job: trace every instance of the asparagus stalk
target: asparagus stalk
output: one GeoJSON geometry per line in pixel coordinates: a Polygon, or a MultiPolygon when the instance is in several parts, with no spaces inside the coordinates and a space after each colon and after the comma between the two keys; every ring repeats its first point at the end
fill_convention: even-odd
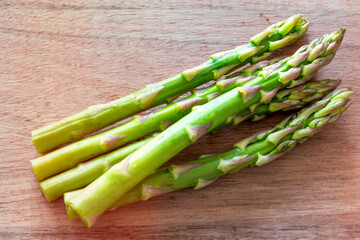
{"type": "Polygon", "coordinates": [[[266,60],[259,62],[244,69],[239,77],[228,80],[223,80],[218,82],[209,88],[202,91],[194,91],[192,95],[181,101],[169,105],[153,113],[146,116],[143,115],[135,116],[134,119],[124,124],[104,132],[71,144],[43,156],[37,158],[31,161],[34,172],[38,180],[42,180],[53,175],[71,168],[77,164],[117,148],[131,141],[138,139],[156,131],[163,131],[167,127],[189,113],[193,106],[203,104],[225,92],[230,90],[255,77],[254,75],[265,67],[276,62],[282,62],[278,59],[270,61],[266,60]]]}
{"type": "Polygon", "coordinates": [[[107,172],[86,187],[69,201],[69,205],[80,217],[89,228],[95,222],[97,217],[110,207],[128,191],[159,167],[179,152],[194,142],[206,133],[210,132],[240,112],[258,102],[268,102],[277,90],[286,86],[298,85],[299,79],[304,80],[306,76],[310,76],[329,63],[332,59],[341,43],[345,30],[340,30],[315,40],[310,45],[302,47],[291,57],[281,65],[261,72],[258,77],[246,83],[241,87],[236,88],[216,98],[205,105],[194,107],[192,112],[171,126],[119,163],[110,168],[107,172]]]}
{"type": "Polygon", "coordinates": [[[105,104],[92,106],[79,113],[49,125],[36,130],[32,132],[32,137],[33,143],[39,152],[44,152],[65,143],[80,139],[87,134],[110,125],[118,121],[142,111],[166,102],[176,96],[211,80],[216,80],[233,68],[250,63],[254,63],[268,57],[272,52],[293,42],[304,34],[308,27],[308,23],[303,16],[299,14],[271,26],[251,39],[250,43],[238,47],[233,50],[217,53],[211,56],[209,60],[194,68],[190,69],[163,81],[147,86],[143,89],[124,97],[105,104]]]}
{"type": "Polygon", "coordinates": [[[88,162],[79,164],[74,168],[45,180],[40,183],[40,188],[48,201],[54,200],[61,196],[66,192],[70,191],[86,186],[107,171],[110,167],[119,162],[133,152],[138,149],[146,143],[153,139],[155,135],[142,140],[137,142],[96,158],[88,162]]]}
{"type": "MultiPolygon", "coordinates": [[[[314,134],[321,130],[325,126],[337,120],[341,113],[346,110],[349,97],[354,93],[349,89],[345,88],[334,91],[321,100],[286,119],[281,123],[272,129],[266,130],[244,139],[236,144],[234,149],[217,155],[201,157],[197,160],[185,164],[177,165],[173,165],[169,167],[157,170],[128,192],[108,209],[112,210],[120,206],[139,201],[144,201],[161,194],[191,187],[196,190],[207,186],[222,176],[230,173],[234,173],[243,168],[250,166],[261,166],[276,159],[294,147],[297,143],[301,143],[307,140],[314,134]]],[[[69,200],[82,190],[78,190],[64,194],[65,205],[68,205],[69,200]]],[[[76,213],[67,208],[67,213],[70,220],[77,217],[76,213]]]]}
{"type": "MultiPolygon", "coordinates": [[[[110,167],[119,162],[129,154],[145,144],[148,140],[145,140],[140,143],[135,143],[136,147],[131,147],[132,145],[119,149],[107,154],[94,159],[84,164],[81,164],[74,168],[45,180],[40,183],[40,187],[48,201],[54,200],[61,196],[65,193],[85,186],[89,184],[106,172],[110,167]]],[[[225,127],[232,124],[237,125],[241,121],[247,118],[254,120],[260,119],[272,112],[279,111],[279,110],[286,111],[299,108],[310,102],[321,98],[334,89],[340,84],[340,80],[320,80],[322,81],[310,82],[292,89],[285,89],[278,91],[270,103],[258,105],[256,108],[250,108],[245,110],[230,121],[219,127],[225,127]]]]}

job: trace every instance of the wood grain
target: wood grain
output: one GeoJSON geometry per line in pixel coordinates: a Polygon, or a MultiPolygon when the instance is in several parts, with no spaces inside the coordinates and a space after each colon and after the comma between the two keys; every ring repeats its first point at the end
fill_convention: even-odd
{"type": "MultiPolygon", "coordinates": [[[[75,113],[90,105],[107,102],[130,93],[146,85],[166,78],[202,62],[211,54],[247,42],[249,38],[269,25],[299,12],[304,13],[312,23],[306,36],[282,52],[289,54],[314,38],[342,27],[348,30],[340,50],[331,64],[316,77],[343,79],[342,86],[351,86],[360,93],[360,56],[360,2],[356,0],[282,1],[143,1],[87,0],[69,1],[1,0],[0,5],[0,174],[0,239],[105,239],[109,238],[136,239],[284,239],[295,238],[318,239],[343,239],[360,238],[360,135],[359,93],[353,97],[355,103],[337,122],[277,161],[261,168],[246,169],[236,174],[224,177],[210,187],[198,191],[186,190],[172,193],[144,202],[127,206],[114,212],[106,213],[93,228],[87,230],[81,222],[67,220],[62,199],[48,204],[40,191],[28,160],[40,156],[31,144],[30,131],[44,125],[75,113]]],[[[246,123],[238,127],[232,127],[202,139],[179,154],[172,162],[192,160],[205,153],[217,153],[229,149],[234,142],[258,130],[272,126],[285,116],[277,115],[257,124],[246,123]]]]}

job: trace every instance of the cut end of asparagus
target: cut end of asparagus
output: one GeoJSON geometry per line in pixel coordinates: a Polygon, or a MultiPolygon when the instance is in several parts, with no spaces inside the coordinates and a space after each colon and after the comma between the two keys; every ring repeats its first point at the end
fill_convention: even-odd
{"type": "Polygon", "coordinates": [[[71,208],[69,204],[69,200],[74,196],[82,190],[80,189],[81,190],[77,190],[65,193],[64,196],[64,200],[66,211],[67,216],[69,220],[73,220],[79,217],[77,213],[71,208]]]}
{"type": "Polygon", "coordinates": [[[41,168],[39,166],[38,161],[37,159],[33,159],[31,160],[30,161],[31,165],[34,173],[38,181],[40,181],[44,179],[45,178],[42,174],[41,168]]]}
{"type": "Polygon", "coordinates": [[[65,205],[65,208],[68,219],[71,221],[76,219],[80,217],[78,215],[69,205],[65,205]]]}
{"type": "MultiPolygon", "coordinates": [[[[99,216],[88,217],[84,217],[81,213],[79,208],[78,210],[76,207],[71,201],[73,197],[74,196],[70,196],[70,197],[66,203],[66,210],[68,214],[68,218],[74,219],[78,217],[82,220],[85,225],[89,228],[95,223],[99,216]]],[[[73,194],[76,195],[78,194],[73,194]]]]}
{"type": "Polygon", "coordinates": [[[39,185],[39,187],[41,191],[47,200],[49,202],[50,202],[56,199],[57,197],[58,196],[54,197],[56,196],[52,196],[52,194],[47,192],[45,188],[43,187],[43,183],[45,182],[40,182],[39,185]]]}
{"type": "Polygon", "coordinates": [[[42,144],[38,143],[38,138],[37,133],[42,129],[36,129],[38,130],[31,131],[32,144],[36,147],[36,149],[39,153],[43,153],[49,150],[49,149],[43,147],[42,144]]]}

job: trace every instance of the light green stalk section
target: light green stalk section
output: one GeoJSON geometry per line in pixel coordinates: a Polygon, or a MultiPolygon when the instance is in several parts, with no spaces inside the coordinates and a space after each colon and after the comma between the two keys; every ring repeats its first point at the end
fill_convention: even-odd
{"type": "Polygon", "coordinates": [[[227,92],[204,105],[194,107],[192,112],[168,128],[146,144],[119,163],[115,165],[108,171],[77,194],[68,202],[70,207],[74,210],[89,228],[95,222],[97,217],[110,207],[127,192],[167,161],[185,148],[193,143],[206,133],[210,132],[228,120],[228,118],[241,112],[256,103],[269,101],[267,93],[288,86],[298,85],[300,79],[305,80],[307,75],[309,77],[330,62],[334,56],[337,49],[340,46],[345,30],[339,30],[314,41],[308,46],[304,46],[280,66],[271,68],[265,72],[260,72],[256,78],[239,87],[227,92]]]}
{"type": "MultiPolygon", "coordinates": [[[[247,118],[254,120],[258,120],[272,112],[279,111],[287,111],[303,107],[306,104],[317,99],[321,98],[334,89],[341,83],[337,80],[320,80],[322,81],[310,82],[292,89],[285,89],[278,91],[270,103],[257,105],[245,110],[233,118],[229,119],[229,121],[219,127],[225,127],[232,124],[236,125],[247,118]]],[[[40,184],[41,189],[48,201],[54,200],[63,195],[64,193],[86,186],[99,177],[113,165],[121,161],[125,156],[124,152],[130,154],[130,151],[124,150],[133,145],[127,146],[129,147],[119,149],[94,159],[84,164],[81,164],[74,168],[54,176],[43,181],[40,184]],[[120,152],[120,158],[119,156],[118,152],[120,152]]],[[[139,143],[135,143],[136,146],[145,145],[145,141],[139,143]]],[[[138,147],[132,147],[131,152],[136,150],[138,147]]]]}
{"type": "Polygon", "coordinates": [[[54,200],[61,196],[65,193],[85,186],[92,182],[108,170],[110,167],[119,162],[130,154],[138,149],[146,143],[155,137],[153,136],[143,140],[124,147],[117,150],[84,163],[79,164],[74,168],[45,180],[40,183],[40,188],[43,193],[48,201],[54,200]]]}
{"type": "Polygon", "coordinates": [[[176,96],[209,81],[218,79],[232,69],[245,64],[258,62],[267,57],[274,51],[287,45],[293,42],[304,34],[308,27],[308,22],[299,14],[271,26],[251,39],[250,43],[238,47],[232,50],[218,53],[210,56],[210,60],[194,68],[186,70],[181,73],[163,81],[147,86],[143,89],[124,97],[105,104],[92,106],[79,113],[49,125],[36,130],[32,132],[32,139],[34,144],[39,152],[44,152],[66,143],[80,139],[87,134],[110,125],[116,122],[155,106],[165,103],[176,96]]]}
{"type": "MultiPolygon", "coordinates": [[[[157,170],[128,192],[110,207],[111,210],[130,203],[147,200],[155,196],[182,189],[191,187],[195,189],[199,189],[209,185],[220,177],[227,174],[236,172],[244,167],[253,166],[261,166],[280,157],[286,152],[293,148],[297,143],[301,143],[307,140],[325,126],[335,121],[348,106],[348,98],[354,93],[349,89],[340,89],[331,93],[323,99],[304,109],[300,112],[286,119],[274,128],[257,133],[235,144],[235,148],[227,152],[211,156],[204,156],[195,161],[180,165],[175,165],[165,168],[157,170]]],[[[82,190],[66,193],[64,198],[66,206],[71,199],[82,190]]],[[[69,208],[67,212],[69,219],[73,219],[77,217],[76,213],[69,208]]]]}

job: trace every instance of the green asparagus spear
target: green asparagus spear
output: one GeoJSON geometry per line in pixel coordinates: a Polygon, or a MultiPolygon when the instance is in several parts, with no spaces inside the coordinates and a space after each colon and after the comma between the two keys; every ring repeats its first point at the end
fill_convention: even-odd
{"type": "Polygon", "coordinates": [[[77,164],[117,148],[131,141],[138,139],[156,131],[163,131],[167,127],[189,113],[193,106],[203,104],[225,92],[230,90],[256,77],[252,75],[257,73],[265,67],[276,62],[280,63],[282,59],[276,59],[271,61],[267,60],[262,61],[243,69],[240,77],[227,80],[220,81],[207,89],[200,91],[194,91],[192,95],[181,101],[169,105],[153,113],[146,116],[143,115],[135,116],[133,120],[97,135],[93,136],[71,144],[43,156],[37,158],[31,161],[35,175],[36,175],[39,181],[53,175],[71,168],[77,164]]]}
{"type": "MultiPolygon", "coordinates": [[[[347,105],[349,98],[354,92],[349,89],[340,89],[333,92],[318,102],[285,120],[274,128],[258,133],[235,144],[235,149],[216,155],[202,157],[195,161],[180,165],[175,165],[165,168],[157,170],[128,192],[110,207],[111,210],[130,203],[147,200],[152,197],[169,192],[191,187],[197,189],[207,186],[213,182],[219,177],[229,173],[234,173],[245,167],[252,166],[260,166],[276,159],[292,148],[298,143],[301,143],[307,140],[314,134],[321,130],[325,126],[337,120],[340,115],[349,105],[347,105]]],[[[82,190],[78,190],[64,194],[64,200],[66,205],[72,197],[79,193],[82,190]]],[[[76,213],[67,208],[67,213],[70,220],[77,217],[76,213]]]]}
{"type": "Polygon", "coordinates": [[[268,102],[276,89],[299,84],[298,79],[304,80],[306,76],[310,76],[326,65],[331,61],[342,41],[345,30],[340,30],[315,40],[310,45],[302,47],[282,65],[260,73],[258,77],[246,83],[241,87],[235,88],[204,105],[194,107],[192,112],[171,126],[119,163],[110,168],[107,172],[86,187],[69,201],[69,205],[89,227],[95,222],[97,217],[111,206],[127,192],[164,163],[205,134],[223,124],[229,117],[234,116],[240,112],[258,102],[268,102]]]}
{"type": "MultiPolygon", "coordinates": [[[[145,140],[140,143],[135,143],[136,147],[130,147],[131,145],[127,147],[119,149],[107,154],[94,159],[84,164],[81,164],[74,168],[54,176],[45,180],[40,183],[40,187],[48,201],[54,200],[61,196],[65,193],[85,186],[89,184],[106,172],[111,166],[119,162],[129,154],[134,151],[147,142],[145,140]],[[131,148],[130,152],[126,149],[131,148]]],[[[286,111],[303,107],[306,104],[317,99],[321,98],[334,89],[340,84],[340,80],[320,80],[322,81],[310,82],[292,89],[285,89],[278,91],[270,103],[258,105],[255,108],[251,107],[245,110],[220,127],[225,127],[231,125],[231,124],[236,125],[246,118],[250,118],[253,120],[257,120],[263,117],[269,113],[281,110],[286,111]]]]}
{"type": "Polygon", "coordinates": [[[251,39],[249,44],[243,45],[229,51],[217,53],[211,56],[210,60],[194,68],[187,70],[182,73],[160,82],[148,86],[141,90],[127,96],[108,103],[92,106],[79,113],[44,127],[36,130],[32,132],[32,139],[34,144],[39,152],[44,152],[62,144],[77,140],[81,138],[87,134],[112,124],[118,121],[142,111],[166,102],[176,96],[211,80],[215,80],[219,78],[230,70],[238,66],[256,62],[268,57],[272,52],[293,42],[305,33],[309,24],[303,16],[299,14],[271,26],[251,39]]]}
{"type": "Polygon", "coordinates": [[[96,179],[109,169],[110,167],[119,162],[133,152],[155,137],[152,136],[143,140],[124,147],[117,150],[96,158],[88,162],[79,164],[74,168],[45,180],[40,183],[40,187],[48,201],[54,200],[61,196],[66,192],[77,189],[83,187],[87,185],[96,179]]]}

